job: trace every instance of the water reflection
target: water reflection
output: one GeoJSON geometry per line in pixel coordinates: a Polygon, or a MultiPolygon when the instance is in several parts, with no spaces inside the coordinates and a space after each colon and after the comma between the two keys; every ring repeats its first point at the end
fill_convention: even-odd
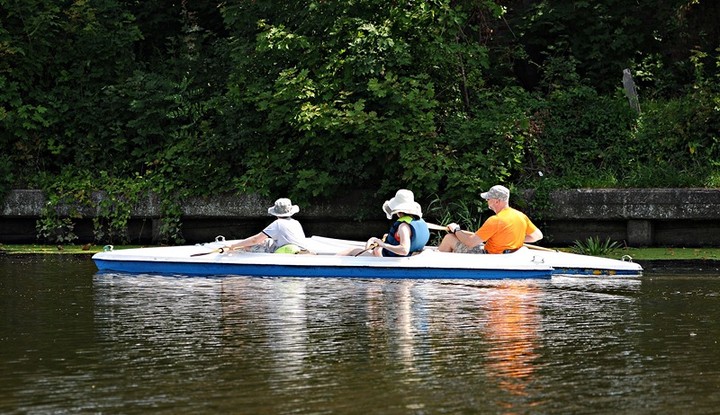
{"type": "Polygon", "coordinates": [[[465,373],[487,384],[487,378],[509,394],[524,395],[525,385],[532,382],[540,319],[537,301],[541,288],[522,282],[499,284],[441,284],[407,281],[354,281],[291,279],[223,279],[221,294],[224,353],[260,357],[266,370],[272,372],[270,388],[303,389],[308,385],[298,380],[313,372],[333,373],[340,378],[347,376],[342,359],[368,361],[368,367],[396,368],[393,372],[404,385],[432,389],[433,378],[456,375],[456,365],[467,366],[465,373]],[[468,349],[477,349],[481,343],[483,352],[468,360],[468,349]]]}
{"type": "Polygon", "coordinates": [[[219,304],[222,311],[222,328],[223,332],[222,353],[229,358],[239,358],[244,361],[244,356],[253,356],[263,362],[262,372],[271,372],[269,388],[281,389],[296,377],[301,377],[309,355],[309,332],[306,302],[306,282],[301,279],[290,279],[276,280],[271,278],[265,279],[231,278],[223,280],[219,304]]]}
{"type": "MultiPolygon", "coordinates": [[[[334,400],[335,388],[351,388],[345,393],[354,407],[366,405],[369,410],[377,403],[367,396],[379,396],[389,402],[402,401],[403,409],[430,410],[435,398],[446,406],[455,394],[457,409],[487,405],[510,412],[545,404],[541,387],[547,382],[548,348],[562,348],[597,330],[599,325],[620,323],[613,318],[625,301],[630,309],[640,282],[624,280],[579,281],[575,278],[534,281],[453,282],[282,278],[172,278],[155,276],[100,275],[96,277],[96,317],[99,335],[104,341],[137,351],[113,362],[137,377],[166,365],[175,372],[183,367],[178,361],[191,360],[222,372],[239,392],[235,400],[276,407],[281,410],[316,410],[334,400]],[[468,390],[484,390],[485,402],[468,401],[468,390]],[[457,383],[456,391],[447,391],[447,382],[457,383]],[[365,392],[356,397],[350,390],[365,392]],[[602,322],[592,316],[604,316],[602,322]]],[[[622,340],[593,337],[587,339],[586,352],[614,344],[624,349],[622,340]]],[[[622,319],[632,318],[631,312],[622,312],[622,319]]],[[[190,370],[184,376],[199,376],[190,370]]]]}
{"type": "MultiPolygon", "coordinates": [[[[494,291],[488,299],[487,322],[485,333],[488,345],[487,360],[488,371],[491,377],[496,378],[500,388],[514,396],[524,397],[528,396],[527,387],[535,381],[535,361],[538,357],[537,350],[539,339],[539,331],[541,320],[538,301],[540,294],[540,290],[537,286],[513,284],[494,291]]],[[[512,402],[499,402],[505,409],[512,409],[512,402]]]]}
{"type": "Polygon", "coordinates": [[[218,344],[221,310],[219,301],[220,297],[221,281],[202,278],[173,277],[149,275],[100,274],[95,277],[95,316],[98,335],[110,342],[142,343],[158,348],[170,348],[177,350],[178,346],[192,348],[195,342],[202,340],[203,344],[218,344]],[[208,333],[214,336],[208,338],[208,333]]]}

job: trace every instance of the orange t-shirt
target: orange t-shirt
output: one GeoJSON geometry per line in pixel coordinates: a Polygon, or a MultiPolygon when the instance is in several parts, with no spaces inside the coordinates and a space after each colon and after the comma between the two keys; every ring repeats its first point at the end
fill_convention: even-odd
{"type": "Polygon", "coordinates": [[[486,221],[475,233],[485,242],[485,249],[488,253],[495,254],[503,253],[504,250],[515,250],[523,246],[526,235],[530,235],[538,229],[524,213],[510,207],[506,207],[486,221]]]}

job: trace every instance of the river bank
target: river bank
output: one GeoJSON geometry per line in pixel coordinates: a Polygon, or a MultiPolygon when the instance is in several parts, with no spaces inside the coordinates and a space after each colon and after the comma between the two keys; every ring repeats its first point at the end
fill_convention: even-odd
{"type": "MultiPolygon", "coordinates": [[[[659,188],[655,189],[570,189],[553,191],[539,204],[533,191],[518,191],[510,202],[527,213],[542,230],[547,241],[555,246],[571,246],[575,241],[597,236],[602,240],[608,239],[636,247],[689,247],[720,246],[720,189],[659,188]]],[[[254,234],[268,224],[267,207],[274,202],[255,195],[216,195],[212,197],[190,198],[182,202],[180,220],[183,239],[191,244],[213,240],[218,234],[234,240],[254,234]]],[[[370,235],[381,235],[387,230],[388,222],[380,208],[383,198],[370,200],[367,192],[350,191],[343,197],[330,201],[303,205],[296,218],[301,221],[307,234],[344,239],[365,239],[370,235]]],[[[37,240],[38,223],[47,205],[47,199],[41,190],[20,189],[10,191],[4,200],[0,200],[0,244],[31,244],[37,240]]],[[[127,212],[126,237],[135,244],[159,244],[163,217],[161,202],[157,195],[150,195],[127,212]]],[[[60,218],[74,211],[82,217],[72,216],[72,232],[76,238],[73,242],[83,244],[97,240],[94,220],[108,221],[97,208],[107,195],[98,192],[96,208],[77,206],[61,206],[56,209],[60,218]]],[[[434,217],[432,212],[425,212],[425,220],[436,223],[443,223],[444,218],[434,217]]]]}

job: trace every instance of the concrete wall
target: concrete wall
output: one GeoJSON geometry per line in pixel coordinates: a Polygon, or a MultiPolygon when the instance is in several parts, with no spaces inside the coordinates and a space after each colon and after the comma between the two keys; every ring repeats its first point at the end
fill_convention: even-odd
{"type": "Polygon", "coordinates": [[[609,237],[614,240],[625,240],[629,246],[720,246],[720,189],[671,189],[580,189],[556,191],[550,197],[552,209],[541,214],[547,221],[545,230],[552,242],[561,245],[570,244],[575,240],[597,235],[603,238],[609,237]]]}
{"type": "MultiPolygon", "coordinates": [[[[274,219],[267,214],[268,207],[273,205],[274,201],[251,195],[222,195],[209,198],[192,198],[183,202],[182,233],[188,243],[206,242],[221,234],[229,239],[243,238],[255,234],[274,219]]],[[[356,192],[337,199],[331,204],[325,203],[306,207],[301,205],[301,212],[294,216],[302,222],[307,234],[353,239],[363,239],[387,230],[388,223],[376,202],[371,204],[366,193],[356,192]],[[375,206],[372,218],[364,206],[375,206]]],[[[0,206],[0,243],[38,243],[36,223],[47,201],[40,190],[12,190],[0,206]]],[[[152,243],[157,241],[161,219],[160,201],[155,197],[149,196],[137,204],[133,210],[128,232],[132,243],[152,243]]],[[[92,219],[98,212],[97,203],[95,208],[85,208],[81,211],[85,219],[75,220],[74,232],[79,238],[77,243],[93,242],[93,226],[92,219]]],[[[66,214],[72,210],[67,207],[60,207],[60,212],[66,214]]],[[[98,202],[106,195],[98,194],[92,197],[98,202]]]]}
{"type": "MultiPolygon", "coordinates": [[[[593,236],[626,242],[629,246],[678,246],[691,247],[720,245],[720,189],[576,189],[553,192],[550,197],[550,209],[540,212],[528,212],[546,235],[543,246],[563,246],[593,236]]],[[[220,234],[229,239],[240,238],[254,234],[273,219],[267,216],[267,207],[272,205],[273,201],[250,195],[223,195],[210,198],[197,198],[186,201],[183,206],[183,235],[188,243],[205,242],[220,234]]],[[[379,207],[365,194],[359,192],[325,204],[303,207],[296,217],[301,220],[308,234],[353,239],[362,239],[385,232],[388,224],[379,207]]],[[[0,207],[0,243],[36,243],[36,222],[46,202],[44,195],[38,190],[14,190],[9,193],[0,207]]],[[[150,195],[135,207],[129,229],[129,235],[134,243],[152,243],[158,234],[160,214],[159,201],[150,195]]],[[[87,219],[77,221],[74,231],[80,238],[77,243],[93,241],[92,218],[97,212],[91,208],[82,212],[87,219]]],[[[524,193],[524,198],[533,199],[532,191],[524,193]]],[[[95,198],[99,200],[105,195],[99,194],[95,198]]]]}

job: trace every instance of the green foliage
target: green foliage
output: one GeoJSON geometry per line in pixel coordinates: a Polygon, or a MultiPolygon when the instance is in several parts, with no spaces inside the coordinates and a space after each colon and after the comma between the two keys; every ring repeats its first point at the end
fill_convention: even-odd
{"type": "Polygon", "coordinates": [[[239,191],[287,192],[297,198],[328,197],[346,187],[349,176],[356,187],[368,187],[380,183],[379,192],[388,192],[397,188],[397,182],[417,182],[429,193],[438,188],[442,173],[426,175],[428,161],[439,154],[438,125],[445,116],[441,108],[451,111],[482,86],[482,69],[488,66],[487,49],[467,37],[475,28],[472,12],[489,11],[488,4],[468,4],[454,8],[446,1],[397,5],[378,0],[344,5],[312,1],[269,10],[262,4],[244,3],[223,8],[223,14],[227,22],[232,22],[234,38],[231,55],[235,63],[229,96],[232,104],[257,113],[258,117],[249,128],[256,131],[244,139],[244,174],[236,182],[239,191]],[[464,70],[464,82],[459,90],[456,74],[464,70]]]}
{"type": "Polygon", "coordinates": [[[630,133],[633,120],[633,114],[622,96],[609,97],[600,95],[591,88],[581,86],[569,89],[560,89],[550,94],[549,98],[538,106],[533,120],[538,127],[538,138],[534,162],[534,169],[542,171],[545,177],[563,177],[568,178],[579,177],[595,180],[604,173],[613,181],[620,179],[626,170],[632,167],[636,155],[630,133]]]}
{"type": "Polygon", "coordinates": [[[46,211],[42,217],[36,222],[36,230],[39,239],[45,242],[64,244],[71,244],[77,240],[78,238],[74,231],[75,224],[72,218],[58,216],[57,214],[49,213],[51,211],[46,211]]]}
{"type": "MultiPolygon", "coordinates": [[[[458,200],[447,200],[435,194],[425,210],[424,218],[429,222],[445,225],[452,223],[457,223],[464,229],[473,231],[480,228],[487,216],[482,213],[487,210],[487,206],[484,200],[480,198],[472,201],[458,200]]],[[[443,236],[440,232],[433,235],[435,239],[432,244],[438,245],[443,236]]]]}
{"type": "Polygon", "coordinates": [[[53,190],[45,192],[47,199],[41,213],[41,217],[36,224],[37,238],[43,242],[56,243],[72,243],[79,237],[74,233],[75,221],[83,216],[81,209],[88,207],[91,204],[84,193],[68,187],[66,182],[63,179],[51,182],[50,186],[53,190]]]}
{"type": "Polygon", "coordinates": [[[2,200],[8,191],[12,189],[12,186],[15,182],[15,177],[13,173],[15,168],[9,156],[4,155],[0,155],[0,200],[2,200]]]}
{"type": "Polygon", "coordinates": [[[60,176],[45,183],[44,190],[47,200],[37,224],[37,235],[40,240],[53,243],[71,243],[77,239],[74,229],[77,221],[85,218],[92,217],[94,240],[98,243],[122,243],[137,242],[140,235],[130,235],[128,225],[134,210],[138,208],[141,201],[147,201],[152,194],[159,199],[161,216],[158,239],[162,243],[184,243],[181,230],[179,201],[176,197],[185,193],[174,191],[174,187],[166,185],[172,181],[164,181],[158,176],[119,178],[111,176],[105,171],[96,172],[65,170],[60,176]]]}
{"type": "Polygon", "coordinates": [[[97,207],[93,223],[95,237],[96,241],[119,242],[127,242],[127,236],[123,231],[129,217],[129,209],[126,204],[122,202],[123,195],[116,193],[117,187],[107,186],[110,191],[107,198],[103,198],[93,191],[95,179],[87,172],[78,173],[66,171],[58,179],[50,181],[45,189],[47,200],[37,226],[38,238],[43,241],[59,243],[70,243],[78,238],[74,233],[75,221],[85,217],[97,207]]]}
{"type": "Polygon", "coordinates": [[[1,84],[0,104],[2,108],[0,146],[5,154],[11,154],[24,177],[42,172],[57,172],[61,166],[75,163],[72,154],[80,135],[78,122],[84,115],[77,112],[83,108],[93,108],[102,87],[127,73],[132,57],[132,43],[141,36],[132,23],[132,16],[126,12],[114,1],[92,2],[76,2],[66,5],[44,0],[32,0],[25,2],[14,2],[6,7],[0,44],[0,62],[1,84]]]}
{"type": "MultiPolygon", "coordinates": [[[[720,31],[716,23],[720,18],[720,10],[714,2],[675,0],[639,0],[631,2],[612,0],[596,1],[545,0],[524,3],[528,6],[515,5],[509,17],[527,53],[527,66],[538,70],[543,76],[525,79],[535,87],[548,87],[555,83],[546,79],[546,71],[557,73],[558,63],[572,62],[575,70],[562,71],[577,78],[565,86],[577,85],[577,79],[604,94],[612,93],[620,82],[623,68],[634,68],[637,72],[642,92],[647,97],[669,97],[686,90],[696,72],[691,61],[694,48],[708,53],[717,48],[720,31]]],[[[716,72],[707,65],[703,71],[703,77],[716,72]]],[[[709,53],[705,61],[713,61],[709,53]]]]}
{"type": "Polygon", "coordinates": [[[488,209],[485,203],[482,199],[474,202],[458,201],[450,201],[444,200],[437,196],[435,196],[428,205],[425,216],[428,218],[434,218],[438,224],[446,225],[450,223],[457,223],[465,229],[474,230],[479,228],[482,224],[484,220],[483,212],[488,209]]]}
{"type": "MultiPolygon", "coordinates": [[[[438,147],[442,152],[434,155],[435,163],[441,164],[439,170],[426,170],[424,174],[435,174],[435,183],[431,190],[444,190],[447,198],[473,199],[478,197],[479,190],[486,189],[497,183],[507,183],[515,180],[528,165],[537,139],[529,109],[535,104],[535,98],[519,88],[508,88],[501,91],[486,93],[481,99],[482,105],[478,105],[471,116],[463,116],[447,122],[445,133],[438,138],[438,147]]],[[[416,154],[416,163],[421,165],[423,154],[416,154]]]]}
{"type": "Polygon", "coordinates": [[[622,247],[620,243],[616,241],[612,241],[609,237],[605,241],[601,241],[599,236],[589,238],[585,241],[574,241],[574,244],[572,248],[572,252],[579,254],[597,256],[610,256],[618,249],[622,247]]]}
{"type": "Polygon", "coordinates": [[[680,187],[696,185],[711,185],[720,164],[720,106],[718,106],[718,89],[710,86],[699,86],[692,94],[661,102],[650,102],[645,105],[635,133],[635,141],[641,145],[638,149],[638,166],[635,170],[634,182],[640,186],[659,181],[680,187]]]}
{"type": "Polygon", "coordinates": [[[480,191],[496,184],[537,189],[533,204],[546,209],[551,189],[573,187],[719,186],[720,77],[719,12],[713,2],[638,0],[502,2],[491,1],[331,2],[312,0],[289,2],[153,2],[29,0],[3,3],[0,35],[0,195],[12,187],[40,187],[47,190],[50,204],[37,233],[48,239],[72,238],[72,222],[86,217],[96,194],[118,195],[100,204],[94,226],[98,240],[133,239],[125,232],[130,206],[150,191],[159,196],[163,218],[160,228],[167,244],[183,240],[180,203],[187,196],[231,192],[291,197],[301,204],[336,197],[351,188],[389,195],[401,187],[412,188],[420,198],[435,195],[473,207],[480,191]],[[630,68],[638,83],[642,113],[633,113],[619,88],[624,68],[630,68]],[[60,207],[71,200],[80,203],[79,212],[66,212],[60,207]]]}

